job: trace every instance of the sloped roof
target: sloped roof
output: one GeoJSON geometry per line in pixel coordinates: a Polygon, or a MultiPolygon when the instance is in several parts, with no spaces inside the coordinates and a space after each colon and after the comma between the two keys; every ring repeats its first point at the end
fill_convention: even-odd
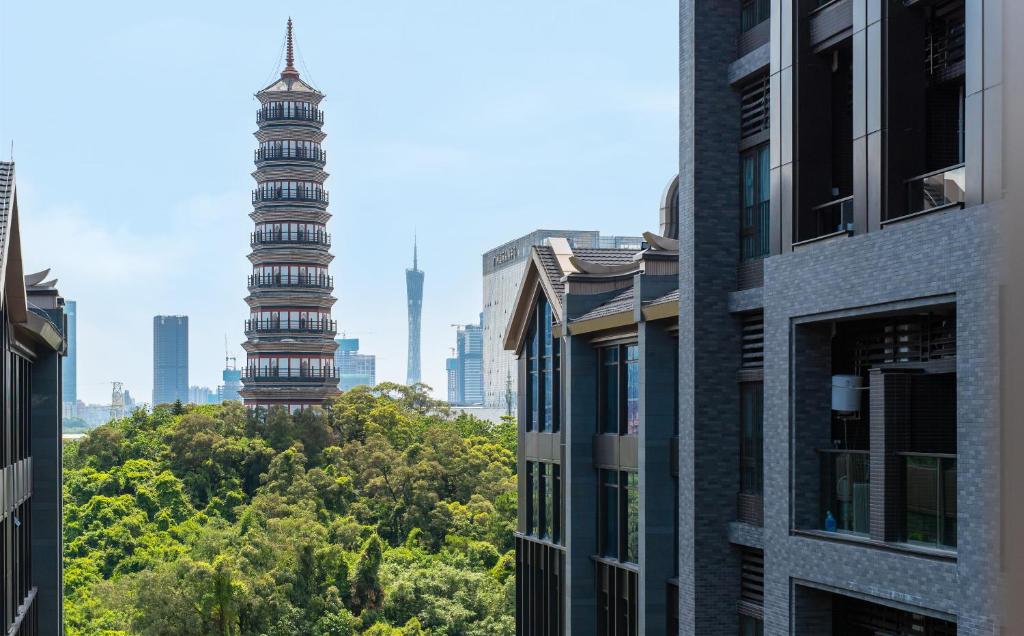
{"type": "MultiPolygon", "coordinates": [[[[6,250],[8,241],[9,227],[9,217],[12,211],[12,199],[14,180],[14,164],[11,162],[0,162],[0,263],[6,263],[6,250]]],[[[5,269],[0,265],[0,271],[5,269]]]]}
{"type": "Polygon", "coordinates": [[[572,321],[574,323],[612,315],[627,311],[632,311],[634,307],[634,287],[632,286],[623,289],[607,301],[582,315],[572,321]]]}

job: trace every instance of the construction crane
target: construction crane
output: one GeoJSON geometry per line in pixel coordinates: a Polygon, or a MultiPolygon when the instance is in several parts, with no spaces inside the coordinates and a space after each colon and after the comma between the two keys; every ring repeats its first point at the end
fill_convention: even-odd
{"type": "Polygon", "coordinates": [[[120,419],[125,417],[125,405],[123,383],[116,381],[111,381],[112,389],[110,409],[110,420],[120,419]]]}

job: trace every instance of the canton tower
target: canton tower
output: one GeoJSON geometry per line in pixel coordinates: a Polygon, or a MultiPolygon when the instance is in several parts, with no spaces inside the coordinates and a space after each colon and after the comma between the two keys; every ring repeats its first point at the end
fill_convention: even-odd
{"type": "Polygon", "coordinates": [[[246,301],[251,313],[245,325],[247,361],[240,394],[247,407],[283,406],[292,412],[323,403],[339,392],[334,360],[336,324],[331,318],[333,281],[327,270],[332,258],[326,225],[331,217],[327,210],[329,198],[324,188],[326,153],[321,149],[323,118],[319,105],[325,95],[303,81],[294,66],[292,23],[289,17],[287,28],[286,64],[278,79],[255,94],[260,103],[255,136],[260,144],[254,156],[256,188],[252,194],[254,230],[250,237],[252,272],[249,277],[246,301]]]}
{"type": "Polygon", "coordinates": [[[406,269],[408,314],[408,342],[407,385],[417,384],[421,382],[420,349],[421,317],[424,276],[424,272],[418,269],[416,241],[414,241],[413,265],[411,269],[406,269]]]}

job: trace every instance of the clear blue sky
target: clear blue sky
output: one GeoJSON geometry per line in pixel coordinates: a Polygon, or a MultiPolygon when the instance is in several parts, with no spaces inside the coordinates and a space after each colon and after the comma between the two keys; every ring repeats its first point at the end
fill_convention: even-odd
{"type": "Polygon", "coordinates": [[[449,324],[475,322],[481,309],[481,253],[537,227],[587,229],[627,235],[656,228],[658,197],[677,166],[677,5],[675,1],[525,0],[516,3],[442,0],[303,2],[4,2],[0,10],[0,154],[6,159],[13,138],[27,269],[52,268],[64,295],[78,301],[79,396],[89,402],[109,401],[109,380],[121,380],[139,401],[151,397],[152,315],[187,314],[190,318],[190,383],[214,387],[220,380],[226,334],[232,354],[241,357],[248,244],[257,91],[279,72],[286,18],[294,17],[300,72],[324,92],[335,276],[338,325],[378,357],[378,380],[405,380],[406,323],[404,269],[410,262],[413,230],[419,230],[420,266],[426,273],[423,325],[423,380],[444,392],[444,360],[455,339],[449,324]]]}

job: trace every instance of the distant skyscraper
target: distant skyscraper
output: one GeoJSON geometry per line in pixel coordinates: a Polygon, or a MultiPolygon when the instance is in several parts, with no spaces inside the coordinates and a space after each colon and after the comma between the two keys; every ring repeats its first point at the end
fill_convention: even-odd
{"type": "Polygon", "coordinates": [[[250,237],[252,270],[248,285],[249,294],[245,300],[250,310],[244,345],[247,359],[241,394],[247,407],[284,407],[293,412],[321,404],[338,394],[338,381],[334,366],[334,323],[331,319],[333,280],[327,271],[332,258],[327,230],[329,196],[324,187],[326,155],[320,144],[324,139],[322,101],[325,95],[301,79],[294,65],[292,25],[288,20],[285,67],[278,78],[256,94],[260,107],[257,116],[259,146],[255,154],[257,188],[252,192],[254,231],[250,237]]]}
{"type": "Polygon", "coordinates": [[[375,386],[375,356],[368,354],[359,354],[359,340],[352,338],[340,338],[336,340],[339,346],[335,353],[335,367],[339,374],[341,390],[346,391],[358,386],[366,386],[371,387],[375,386]]]}
{"type": "Polygon", "coordinates": [[[65,311],[67,326],[67,354],[64,361],[62,371],[63,399],[64,405],[71,405],[72,412],[77,402],[77,301],[65,300],[65,311]]]}
{"type": "Polygon", "coordinates": [[[573,249],[615,248],[640,250],[643,239],[639,237],[603,236],[595,231],[547,230],[540,229],[508,242],[483,254],[482,261],[483,285],[483,332],[484,406],[507,410],[510,400],[514,409],[516,404],[517,374],[514,355],[503,348],[506,328],[513,309],[530,254],[530,247],[544,245],[546,238],[565,238],[573,249]]]}
{"type": "Polygon", "coordinates": [[[203,387],[196,385],[194,385],[189,388],[189,396],[188,403],[199,405],[208,404],[216,401],[216,393],[208,387],[203,387]]]}
{"type": "Polygon", "coordinates": [[[188,368],[188,316],[155,316],[153,323],[153,405],[178,401],[187,402],[189,397],[188,368]]]}
{"type": "Polygon", "coordinates": [[[458,378],[458,363],[457,358],[447,358],[445,366],[447,379],[447,400],[449,404],[457,404],[459,399],[458,378]]]}
{"type": "Polygon", "coordinates": [[[225,363],[225,367],[222,373],[222,378],[223,384],[218,387],[217,392],[217,402],[230,401],[241,401],[240,392],[243,386],[241,380],[242,370],[236,368],[234,364],[235,358],[226,356],[225,363]]]}
{"type": "Polygon", "coordinates": [[[418,269],[417,246],[414,239],[414,254],[413,267],[406,270],[408,313],[408,342],[407,385],[418,384],[421,380],[421,361],[420,346],[421,324],[421,313],[423,292],[424,272],[418,269]]]}
{"type": "Polygon", "coordinates": [[[483,337],[481,324],[468,324],[458,328],[456,336],[456,356],[454,360],[454,384],[452,375],[451,358],[446,363],[446,369],[449,375],[449,403],[460,405],[481,405],[483,401],[483,337]]]}

